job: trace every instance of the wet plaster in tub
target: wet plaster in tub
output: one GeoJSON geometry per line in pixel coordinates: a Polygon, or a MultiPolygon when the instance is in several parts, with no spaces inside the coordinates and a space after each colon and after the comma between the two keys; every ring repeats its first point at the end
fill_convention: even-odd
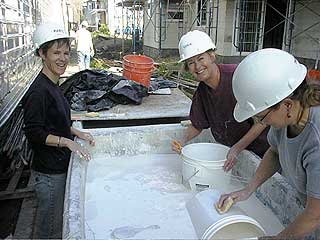
{"type": "MultiPolygon", "coordinates": [[[[83,239],[198,239],[185,205],[196,193],[181,184],[182,162],[179,156],[171,152],[171,143],[173,139],[182,140],[184,128],[176,124],[170,125],[160,125],[118,128],[100,129],[91,130],[96,140],[96,146],[90,149],[93,159],[89,162],[85,162],[78,158],[71,160],[69,173],[64,216],[64,238],[83,239]]],[[[254,202],[247,202],[243,206],[247,214],[260,222],[270,235],[279,232],[277,227],[282,226],[269,209],[265,207],[254,197],[254,202]],[[254,217],[254,213],[261,212],[260,208],[266,209],[258,217],[254,217]]],[[[254,156],[249,155],[241,160],[240,176],[246,177],[250,176],[254,166],[251,161],[254,156]]],[[[212,142],[210,131],[204,132],[196,138],[194,142],[212,142]]]]}
{"type": "Polygon", "coordinates": [[[196,235],[184,204],[192,197],[191,191],[181,184],[181,163],[176,154],[154,154],[148,155],[125,156],[108,158],[102,155],[95,157],[92,162],[88,165],[87,176],[85,204],[86,237],[92,239],[110,239],[120,237],[120,238],[159,239],[178,239],[182,237],[185,239],[194,239],[196,235]]]}
{"type": "MultiPolygon", "coordinates": [[[[181,183],[181,171],[182,163],[180,157],[176,154],[142,154],[131,156],[125,155],[97,153],[88,165],[86,182],[85,205],[85,230],[87,239],[196,239],[197,237],[185,205],[188,200],[195,194],[181,183]]],[[[282,229],[282,225],[269,209],[253,196],[250,199],[239,204],[246,214],[254,218],[262,224],[268,234],[276,234],[282,229]]],[[[226,188],[226,192],[243,187],[238,182],[234,182],[226,188]]]]}

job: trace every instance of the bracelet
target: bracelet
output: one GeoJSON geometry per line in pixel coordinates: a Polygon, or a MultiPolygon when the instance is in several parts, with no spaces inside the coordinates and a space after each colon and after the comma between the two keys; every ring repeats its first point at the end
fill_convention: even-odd
{"type": "Polygon", "coordinates": [[[57,146],[60,147],[61,140],[61,136],[59,136],[58,142],[57,146]]]}

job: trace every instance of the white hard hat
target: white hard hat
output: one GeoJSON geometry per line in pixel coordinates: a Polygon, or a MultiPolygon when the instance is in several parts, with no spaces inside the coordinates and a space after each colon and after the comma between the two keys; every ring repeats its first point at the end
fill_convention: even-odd
{"type": "Polygon", "coordinates": [[[63,26],[53,23],[44,23],[40,25],[36,27],[36,29],[33,36],[33,40],[36,48],[35,54],[38,56],[38,51],[41,46],[45,43],[51,41],[64,38],[73,38],[68,35],[63,26]]]}
{"type": "Polygon", "coordinates": [[[210,49],[211,49],[215,50],[216,48],[215,44],[213,43],[211,38],[204,32],[198,30],[194,30],[187,33],[181,37],[179,44],[180,62],[184,61],[192,57],[205,52],[210,49]]]}
{"type": "Polygon", "coordinates": [[[234,109],[234,117],[239,123],[257,114],[278,103],[287,97],[304,81],[307,71],[306,67],[298,62],[292,55],[284,51],[277,49],[270,48],[268,49],[263,49],[249,54],[238,66],[233,74],[232,85],[234,95],[237,101],[237,103],[234,109]]]}
{"type": "Polygon", "coordinates": [[[87,28],[89,25],[87,21],[85,20],[81,22],[81,26],[83,26],[87,28]]]}

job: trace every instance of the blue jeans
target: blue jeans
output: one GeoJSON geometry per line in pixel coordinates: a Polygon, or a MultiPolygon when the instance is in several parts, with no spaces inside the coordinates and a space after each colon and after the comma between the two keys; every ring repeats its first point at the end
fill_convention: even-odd
{"type": "Polygon", "coordinates": [[[88,53],[85,54],[85,53],[79,51],[77,52],[78,56],[78,62],[80,70],[81,71],[85,69],[89,69],[90,67],[90,54],[88,53]]]}
{"type": "Polygon", "coordinates": [[[35,171],[32,170],[32,176],[34,180],[34,185],[37,199],[38,203],[37,208],[35,219],[34,238],[48,239],[59,238],[61,239],[62,235],[63,215],[64,202],[64,198],[66,178],[66,173],[62,174],[46,174],[35,171]]]}

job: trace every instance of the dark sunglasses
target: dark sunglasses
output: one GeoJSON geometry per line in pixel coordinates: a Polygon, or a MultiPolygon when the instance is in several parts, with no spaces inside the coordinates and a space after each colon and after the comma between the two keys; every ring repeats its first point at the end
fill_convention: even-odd
{"type": "Polygon", "coordinates": [[[255,116],[257,115],[253,116],[253,119],[256,120],[254,121],[258,123],[265,124],[263,122],[264,120],[268,115],[270,113],[275,109],[271,108],[267,113],[262,116],[255,116]]]}

